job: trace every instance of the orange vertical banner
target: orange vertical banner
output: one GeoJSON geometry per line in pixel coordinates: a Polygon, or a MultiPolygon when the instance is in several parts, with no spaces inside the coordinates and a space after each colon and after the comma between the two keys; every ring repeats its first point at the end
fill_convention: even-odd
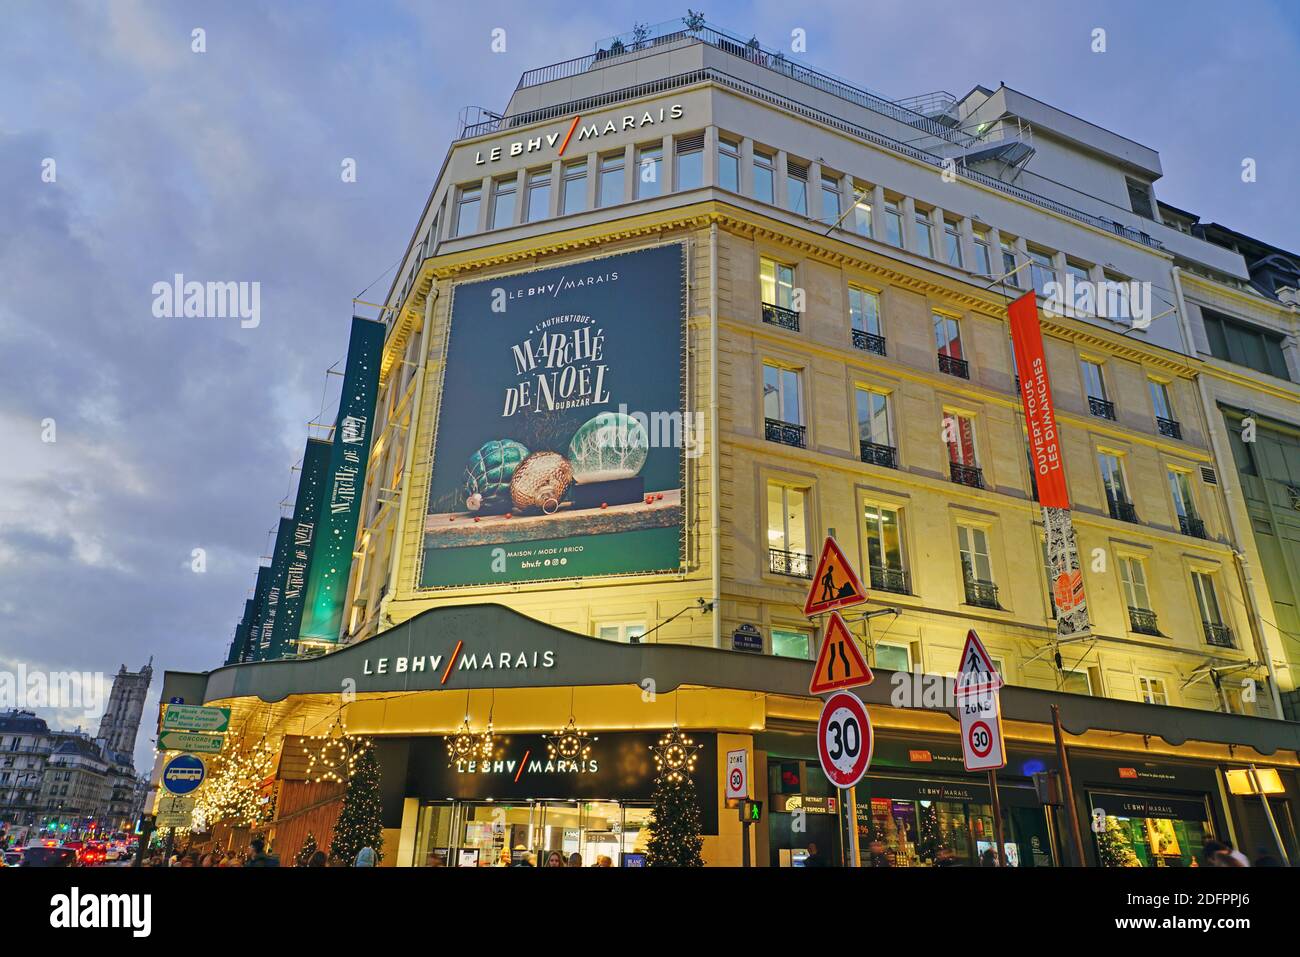
{"type": "Polygon", "coordinates": [[[1045,507],[1068,509],[1070,505],[1065,477],[1059,431],[1056,420],[1037,309],[1035,292],[1030,291],[1011,303],[1008,311],[1023,404],[1027,422],[1031,464],[1035,473],[1040,504],[1045,507]]]}

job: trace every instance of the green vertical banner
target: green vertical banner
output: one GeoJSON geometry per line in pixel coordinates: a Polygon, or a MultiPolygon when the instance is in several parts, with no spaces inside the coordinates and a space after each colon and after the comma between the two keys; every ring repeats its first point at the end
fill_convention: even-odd
{"type": "Polygon", "coordinates": [[[353,316],[350,341],[315,544],[309,575],[299,641],[338,642],[365,482],[383,344],[387,327],[380,323],[353,316]]]}
{"type": "Polygon", "coordinates": [[[270,583],[270,566],[259,565],[253,599],[252,615],[245,619],[246,631],[241,661],[252,661],[261,660],[258,651],[258,642],[260,634],[260,623],[265,607],[266,596],[270,583]]]}
{"type": "Polygon", "coordinates": [[[257,643],[259,660],[268,660],[273,657],[271,653],[272,634],[282,605],[282,597],[293,537],[293,519],[281,517],[279,521],[270,570],[270,580],[267,591],[263,614],[260,622],[257,643]]]}
{"type": "Polygon", "coordinates": [[[274,624],[269,652],[269,658],[277,659],[292,655],[295,651],[303,611],[306,586],[311,564],[331,450],[331,442],[308,438],[304,453],[292,520],[292,540],[278,613],[274,624]]]}
{"type": "Polygon", "coordinates": [[[245,637],[247,633],[247,622],[252,613],[253,601],[250,597],[245,602],[242,615],[236,629],[225,663],[227,665],[236,664],[243,660],[245,637]]]}

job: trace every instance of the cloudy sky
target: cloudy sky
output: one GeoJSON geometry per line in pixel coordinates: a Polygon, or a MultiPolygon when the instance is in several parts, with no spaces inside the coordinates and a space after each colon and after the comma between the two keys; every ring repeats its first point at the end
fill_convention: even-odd
{"type": "MultiPolygon", "coordinates": [[[[551,2],[181,2],[4,0],[0,31],[0,500],[0,670],[106,671],[155,659],[155,700],[163,669],[203,670],[221,663],[311,421],[320,412],[325,369],[344,356],[351,298],[382,275],[370,296],[382,296],[441,163],[463,104],[502,109],[523,70],[589,53],[595,40],[686,11],[620,0],[591,5],[551,2]],[[261,325],[242,329],[237,319],[155,319],[152,286],[178,273],[190,279],[261,283],[261,325]],[[342,182],[341,163],[356,161],[357,182],[342,182]],[[193,29],[206,33],[206,53],[191,51],[193,29]],[[491,33],[505,29],[506,52],[492,52],[491,33]],[[206,551],[206,572],[190,568],[195,548],[206,551]]],[[[1005,83],[1161,151],[1166,174],[1156,192],[1165,201],[1294,250],[1299,165],[1295,96],[1300,86],[1300,15],[1294,2],[1132,2],[1082,4],[835,0],[805,12],[786,2],[731,3],[704,10],[711,22],[786,48],[795,27],[806,31],[809,63],[890,97],[1005,83]],[[1240,182],[1244,157],[1257,159],[1258,182],[1240,182]],[[1106,29],[1107,53],[1090,52],[1091,31],[1106,29]]],[[[145,733],[136,764],[151,766],[145,733]]]]}

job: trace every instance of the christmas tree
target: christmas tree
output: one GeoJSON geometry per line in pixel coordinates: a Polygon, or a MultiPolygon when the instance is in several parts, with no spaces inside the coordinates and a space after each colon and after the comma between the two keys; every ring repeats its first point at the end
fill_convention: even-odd
{"type": "Polygon", "coordinates": [[[349,779],[342,808],[334,833],[330,852],[350,864],[364,846],[374,849],[376,864],[382,859],[382,834],[381,803],[379,790],[380,768],[373,748],[366,747],[358,757],[349,779]]]}
{"type": "Polygon", "coordinates": [[[300,867],[306,867],[317,850],[317,842],[313,833],[309,831],[303,845],[296,858],[296,865],[300,867]]]}
{"type": "Polygon", "coordinates": [[[669,775],[663,775],[655,783],[652,799],[651,835],[646,848],[646,866],[703,867],[701,851],[703,841],[700,834],[702,827],[695,786],[690,775],[681,775],[680,783],[671,783],[669,775]]]}
{"type": "Polygon", "coordinates": [[[1141,863],[1133,849],[1132,844],[1124,827],[1115,817],[1107,816],[1105,820],[1105,829],[1097,834],[1098,853],[1100,864],[1107,867],[1140,867],[1141,863]]]}

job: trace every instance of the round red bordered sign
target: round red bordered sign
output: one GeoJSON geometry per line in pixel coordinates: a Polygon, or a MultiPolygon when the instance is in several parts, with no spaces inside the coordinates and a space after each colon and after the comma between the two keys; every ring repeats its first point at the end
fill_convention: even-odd
{"type": "Polygon", "coordinates": [[[741,772],[737,767],[731,771],[730,777],[731,787],[732,791],[739,791],[743,784],[743,776],[741,772]]]}
{"type": "Polygon", "coordinates": [[[819,757],[823,771],[834,786],[841,788],[853,787],[864,775],[870,764],[874,743],[874,734],[866,708],[856,695],[846,692],[836,692],[825,701],[818,726],[817,739],[819,757]]]}
{"type": "Polygon", "coordinates": [[[990,754],[993,742],[993,736],[988,724],[982,721],[976,721],[970,727],[968,733],[968,740],[972,753],[977,757],[982,759],[990,754]]]}

